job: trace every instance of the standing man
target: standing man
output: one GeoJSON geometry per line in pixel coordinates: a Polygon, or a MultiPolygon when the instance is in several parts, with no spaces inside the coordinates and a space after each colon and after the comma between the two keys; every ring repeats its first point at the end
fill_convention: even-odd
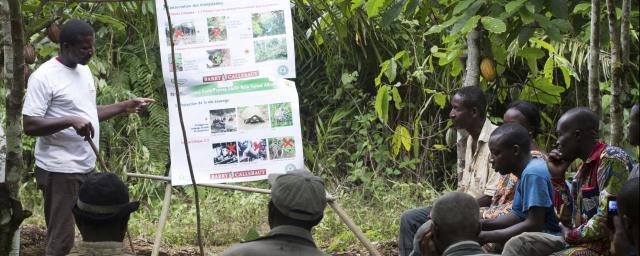
{"type": "MultiPolygon", "coordinates": [[[[482,90],[474,85],[458,90],[451,101],[452,108],[450,115],[454,128],[463,129],[469,133],[465,155],[465,161],[462,176],[458,183],[458,191],[466,193],[474,197],[480,207],[486,207],[490,205],[493,196],[499,185],[500,174],[494,172],[489,161],[490,153],[488,145],[491,133],[497,128],[486,117],[486,99],[482,90]]],[[[400,256],[408,256],[413,249],[415,235],[420,226],[427,222],[431,207],[424,207],[407,210],[401,215],[399,237],[400,256]]],[[[421,255],[413,253],[416,256],[421,255]]]]}
{"type": "Polygon", "coordinates": [[[35,148],[36,167],[35,171],[38,187],[43,191],[45,218],[47,225],[47,243],[46,254],[55,256],[68,254],[74,243],[74,220],[71,211],[76,201],[79,188],[89,173],[94,172],[96,156],[87,140],[92,140],[97,146],[99,141],[99,122],[123,113],[137,113],[144,109],[153,99],[137,98],[110,105],[96,106],[96,89],[91,71],[87,65],[95,51],[94,29],[87,23],[79,20],[69,20],[62,27],[60,34],[60,45],[59,56],[42,64],[30,77],[22,113],[25,134],[32,136],[38,136],[35,148]]]}

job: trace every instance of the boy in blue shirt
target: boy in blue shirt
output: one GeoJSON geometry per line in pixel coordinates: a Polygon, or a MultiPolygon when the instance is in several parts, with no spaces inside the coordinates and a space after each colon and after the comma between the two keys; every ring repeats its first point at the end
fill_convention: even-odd
{"type": "Polygon", "coordinates": [[[498,243],[503,244],[511,238],[524,232],[545,232],[554,234],[560,232],[559,223],[553,208],[553,190],[546,162],[538,158],[532,158],[530,153],[531,141],[527,129],[515,123],[501,125],[492,134],[489,141],[489,148],[491,152],[490,160],[494,169],[502,175],[513,174],[519,178],[512,207],[510,214],[493,219],[485,219],[481,221],[482,230],[478,238],[481,243],[498,243]]]}

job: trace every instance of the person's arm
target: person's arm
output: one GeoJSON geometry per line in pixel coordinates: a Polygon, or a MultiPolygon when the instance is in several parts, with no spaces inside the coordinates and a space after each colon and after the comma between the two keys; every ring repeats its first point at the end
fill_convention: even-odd
{"type": "Polygon", "coordinates": [[[628,167],[624,161],[620,159],[610,158],[603,158],[598,171],[598,180],[603,182],[598,184],[600,189],[598,207],[597,213],[585,223],[565,233],[565,239],[567,243],[575,244],[599,240],[608,238],[609,230],[606,225],[607,221],[607,198],[610,196],[616,196],[619,192],[630,171],[628,167]]]}
{"type": "Polygon", "coordinates": [[[69,127],[73,127],[80,136],[93,138],[94,134],[94,130],[91,124],[91,122],[81,117],[75,116],[69,116],[57,118],[48,118],[23,115],[23,125],[25,134],[32,136],[45,136],[53,134],[69,127]]]}
{"type": "Polygon", "coordinates": [[[144,110],[148,104],[154,102],[154,99],[142,98],[136,98],[129,100],[120,102],[108,105],[103,105],[97,106],[98,117],[99,121],[107,120],[113,117],[126,112],[129,113],[138,113],[144,110]]]}
{"type": "Polygon", "coordinates": [[[479,206],[480,207],[488,207],[490,206],[492,201],[492,197],[487,195],[483,195],[477,198],[476,199],[479,206]]]}
{"type": "Polygon", "coordinates": [[[513,213],[509,213],[509,214],[498,216],[500,217],[489,219],[484,219],[480,220],[481,228],[484,231],[489,231],[503,229],[509,227],[518,223],[522,221],[522,219],[513,213]]]}
{"type": "MultiPolygon", "coordinates": [[[[489,231],[482,231],[479,236],[480,243],[499,243],[503,244],[511,238],[524,232],[538,232],[542,231],[544,225],[545,211],[545,207],[529,207],[527,218],[523,221],[515,223],[505,228],[489,231]]],[[[511,220],[518,218],[513,212],[505,217],[513,215],[510,219],[511,220]]],[[[509,224],[507,223],[499,223],[502,224],[509,224]]]]}
{"type": "Polygon", "coordinates": [[[564,179],[565,178],[565,174],[567,170],[571,163],[571,162],[562,159],[560,151],[556,149],[553,149],[549,154],[547,164],[548,169],[550,174],[552,178],[560,178],[564,179]]]}

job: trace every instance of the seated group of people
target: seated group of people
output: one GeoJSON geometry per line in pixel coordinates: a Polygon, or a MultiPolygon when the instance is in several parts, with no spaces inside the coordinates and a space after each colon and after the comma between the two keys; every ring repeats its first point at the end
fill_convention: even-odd
{"type": "MultiPolygon", "coordinates": [[[[459,141],[466,149],[464,160],[459,165],[460,169],[457,193],[445,196],[440,199],[442,211],[436,211],[438,203],[432,206],[408,210],[401,215],[399,237],[400,255],[482,255],[486,253],[501,253],[505,255],[565,255],[578,256],[601,255],[634,255],[638,245],[638,167],[627,153],[621,148],[606,144],[598,138],[600,122],[598,116],[587,108],[580,107],[569,110],[561,116],[556,126],[557,140],[556,148],[547,155],[533,142],[540,129],[540,115],[536,105],[522,101],[516,101],[509,105],[504,116],[504,124],[496,128],[485,116],[486,101],[482,90],[476,87],[466,87],[459,90],[453,97],[450,117],[455,127],[466,131],[470,136],[459,141]],[[578,159],[582,161],[571,183],[567,182],[565,177],[572,163],[578,159]],[[616,246],[612,246],[612,240],[617,240],[616,246]],[[631,192],[624,194],[625,187],[631,192]],[[632,248],[623,244],[636,245],[632,248]],[[470,197],[475,203],[469,204],[470,197]]],[[[629,140],[632,145],[638,145],[639,105],[635,104],[630,115],[629,140]]]]}
{"type": "MultiPolygon", "coordinates": [[[[445,194],[429,207],[408,210],[401,215],[399,239],[400,255],[489,255],[496,252],[505,255],[567,255],[578,256],[601,255],[632,255],[637,252],[639,234],[638,219],[639,206],[638,167],[627,153],[598,139],[600,119],[587,108],[574,108],[562,115],[557,124],[557,147],[547,155],[533,142],[540,129],[540,115],[536,105],[522,101],[510,103],[504,116],[504,124],[497,127],[486,118],[486,102],[484,93],[478,87],[465,87],[454,94],[450,116],[455,127],[466,131],[470,135],[458,142],[466,145],[464,162],[460,164],[458,191],[445,194]],[[565,182],[565,175],[576,158],[582,161],[572,183],[565,182]]],[[[318,249],[311,235],[311,229],[321,221],[327,202],[323,180],[305,171],[296,171],[280,175],[270,175],[271,199],[268,205],[268,219],[271,230],[265,237],[235,245],[225,251],[221,255],[326,255],[318,249]]],[[[80,189],[79,198],[73,210],[77,225],[84,239],[72,249],[71,255],[124,255],[122,243],[130,213],[138,208],[138,203],[130,203],[125,185],[112,173],[91,174],[80,189]]],[[[632,145],[639,145],[638,131],[640,108],[636,103],[632,109],[629,139],[632,145]]]]}

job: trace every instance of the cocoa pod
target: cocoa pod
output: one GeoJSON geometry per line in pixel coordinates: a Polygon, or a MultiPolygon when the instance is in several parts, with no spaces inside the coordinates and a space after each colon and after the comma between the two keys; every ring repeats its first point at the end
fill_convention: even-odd
{"type": "Polygon", "coordinates": [[[448,128],[445,137],[445,139],[447,146],[452,147],[456,145],[457,141],[457,132],[455,128],[448,128]]]}
{"type": "Polygon", "coordinates": [[[28,64],[32,64],[34,63],[36,58],[36,54],[34,45],[29,43],[24,48],[24,53],[25,63],[28,64]]]}
{"type": "Polygon", "coordinates": [[[495,64],[492,59],[488,58],[483,58],[481,62],[480,67],[481,74],[484,79],[488,81],[493,81],[496,79],[497,75],[495,64]]]}
{"type": "Polygon", "coordinates": [[[59,43],[60,28],[54,21],[47,29],[47,35],[50,40],[51,41],[55,43],[59,43]]]}

